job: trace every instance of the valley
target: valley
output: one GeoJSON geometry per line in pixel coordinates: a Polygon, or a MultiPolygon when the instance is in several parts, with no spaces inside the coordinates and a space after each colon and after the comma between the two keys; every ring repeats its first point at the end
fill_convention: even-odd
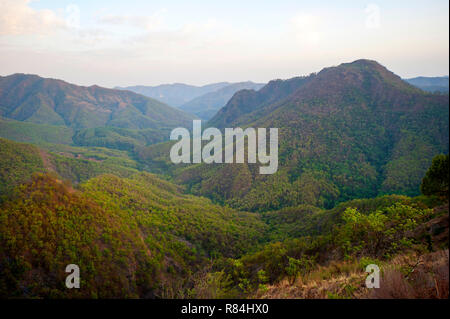
{"type": "MultiPolygon", "coordinates": [[[[175,142],[170,140],[170,132],[177,127],[184,128],[189,135],[195,128],[192,124],[201,114],[191,114],[132,91],[79,86],[62,81],[21,74],[0,77],[0,297],[5,298],[278,298],[448,298],[448,259],[449,103],[448,94],[434,94],[412,86],[377,62],[370,60],[359,60],[323,69],[317,73],[236,90],[211,119],[200,124],[206,128],[278,128],[278,170],[271,175],[259,174],[259,163],[190,163],[196,152],[189,153],[189,163],[174,164],[170,159],[170,151],[175,142]],[[376,263],[385,271],[381,281],[385,287],[375,293],[364,286],[365,266],[376,263]],[[67,264],[77,264],[82,272],[80,289],[67,289],[64,284],[67,264]]],[[[217,93],[231,84],[225,82],[212,85],[217,93]]],[[[180,94],[177,102],[180,109],[187,98],[180,94]]],[[[195,99],[201,97],[205,87],[197,87],[195,99]]],[[[211,104],[198,104],[202,111],[208,111],[211,104]]]]}

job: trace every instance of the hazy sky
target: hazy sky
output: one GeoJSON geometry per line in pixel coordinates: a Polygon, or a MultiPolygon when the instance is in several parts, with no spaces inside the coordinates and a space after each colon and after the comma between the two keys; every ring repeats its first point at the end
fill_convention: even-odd
{"type": "Polygon", "coordinates": [[[362,58],[375,59],[402,77],[447,75],[449,71],[449,5],[447,0],[401,1],[319,1],[266,1],[262,0],[152,1],[127,0],[123,1],[62,0],[54,1],[0,0],[0,76],[19,72],[63,79],[69,82],[84,85],[96,84],[109,87],[141,84],[146,85],[179,82],[198,84],[222,81],[251,81],[263,82],[278,78],[287,78],[319,71],[325,67],[362,58]]]}

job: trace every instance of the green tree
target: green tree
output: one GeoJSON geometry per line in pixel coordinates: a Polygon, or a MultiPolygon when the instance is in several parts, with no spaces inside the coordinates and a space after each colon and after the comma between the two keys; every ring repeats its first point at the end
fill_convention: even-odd
{"type": "Polygon", "coordinates": [[[448,196],[449,186],[449,155],[440,154],[433,158],[431,167],[429,168],[424,177],[420,188],[422,193],[425,195],[436,195],[444,197],[448,196]]]}
{"type": "Polygon", "coordinates": [[[288,276],[290,284],[293,285],[298,277],[299,276],[303,276],[309,272],[313,267],[314,265],[314,261],[308,256],[303,256],[299,259],[297,259],[289,257],[289,262],[287,267],[286,268],[286,272],[288,276]]]}

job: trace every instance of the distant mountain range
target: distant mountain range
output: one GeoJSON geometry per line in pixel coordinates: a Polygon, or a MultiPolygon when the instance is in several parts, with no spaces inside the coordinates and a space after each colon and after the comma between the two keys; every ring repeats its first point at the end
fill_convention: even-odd
{"type": "Polygon", "coordinates": [[[445,93],[445,92],[449,93],[449,78],[448,76],[445,76],[441,77],[418,77],[407,79],[404,80],[417,87],[429,92],[441,92],[445,93]]]}
{"type": "Polygon", "coordinates": [[[150,97],[178,108],[191,114],[195,115],[204,120],[210,119],[219,109],[225,105],[235,92],[245,89],[259,90],[264,84],[248,81],[246,82],[231,83],[225,82],[215,83],[202,86],[194,86],[180,83],[170,84],[165,84],[157,86],[143,86],[115,87],[118,89],[127,90],[150,97]]]}
{"type": "Polygon", "coordinates": [[[164,84],[156,86],[141,86],[116,87],[116,89],[127,90],[158,100],[174,107],[179,107],[195,98],[208,93],[213,92],[231,84],[227,82],[222,82],[218,83],[215,83],[202,86],[196,86],[179,83],[169,84],[164,84]]]}
{"type": "Polygon", "coordinates": [[[132,92],[103,88],[95,85],[89,87],[79,86],[59,80],[43,78],[35,75],[15,74],[10,76],[0,77],[0,116],[17,120],[42,124],[63,125],[75,128],[87,128],[103,126],[111,126],[136,129],[148,128],[173,127],[189,123],[193,117],[187,114],[158,101],[132,92]]]}
{"type": "Polygon", "coordinates": [[[204,120],[208,120],[216,114],[218,110],[222,108],[234,94],[238,91],[246,89],[247,90],[258,90],[265,85],[261,83],[254,83],[249,81],[247,82],[234,83],[224,87],[212,92],[210,92],[193,99],[190,101],[180,106],[179,108],[184,111],[195,115],[204,120]]]}
{"type": "MultiPolygon", "coordinates": [[[[115,87],[118,89],[127,90],[150,97],[178,108],[186,112],[194,115],[204,120],[209,120],[214,117],[219,110],[233,97],[234,93],[243,90],[249,90],[245,92],[240,92],[233,103],[238,99],[246,99],[245,107],[254,107],[259,101],[253,100],[253,96],[258,97],[263,104],[270,104],[276,95],[268,96],[262,92],[259,95],[251,90],[257,91],[262,88],[265,84],[248,81],[246,82],[233,83],[223,82],[215,83],[202,86],[195,86],[179,83],[154,86],[141,86],[115,87]]],[[[435,92],[448,93],[449,89],[449,79],[447,75],[443,77],[419,77],[403,80],[423,90],[429,92],[435,92]]],[[[296,89],[296,81],[302,81],[303,76],[285,81],[279,80],[271,81],[270,85],[265,88],[264,92],[276,90],[282,95],[288,93],[290,89],[296,89]]]]}
{"type": "Polygon", "coordinates": [[[64,131],[65,135],[73,133],[73,139],[77,145],[94,146],[105,146],[122,149],[131,149],[135,144],[146,145],[168,139],[170,130],[179,126],[185,127],[190,125],[195,117],[180,110],[153,99],[128,91],[108,89],[97,86],[84,87],[53,79],[43,78],[36,75],[16,74],[0,78],[0,120],[2,136],[8,138],[15,136],[24,141],[35,141],[34,136],[41,136],[43,142],[54,141],[56,137],[52,133],[64,131]],[[20,131],[34,132],[26,136],[20,136],[20,131]]]}

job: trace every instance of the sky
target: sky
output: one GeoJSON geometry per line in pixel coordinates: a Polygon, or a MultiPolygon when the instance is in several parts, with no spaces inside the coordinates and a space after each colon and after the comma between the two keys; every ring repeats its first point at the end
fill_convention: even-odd
{"type": "Polygon", "coordinates": [[[128,0],[124,1],[104,0],[60,0],[56,1],[0,0],[0,76],[16,73],[29,73],[63,80],[80,85],[99,85],[107,87],[137,85],[154,85],[177,82],[197,85],[225,81],[233,82],[244,81],[266,82],[273,79],[284,79],[319,71],[323,68],[362,58],[375,60],[403,78],[419,76],[440,76],[449,74],[449,2],[438,0],[408,1],[341,1],[259,0],[157,1],[128,0]]]}

